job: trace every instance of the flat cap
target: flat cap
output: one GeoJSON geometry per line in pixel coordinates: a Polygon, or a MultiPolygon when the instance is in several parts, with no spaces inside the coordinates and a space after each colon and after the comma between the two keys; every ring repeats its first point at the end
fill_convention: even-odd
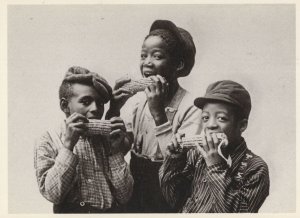
{"type": "Polygon", "coordinates": [[[74,67],[70,67],[66,73],[64,78],[63,81],[74,82],[74,83],[79,82],[77,83],[84,82],[91,82],[96,90],[103,99],[106,104],[111,98],[112,94],[112,89],[106,80],[98,74],[90,71],[84,68],[77,66],[72,66],[74,67]]]}
{"type": "Polygon", "coordinates": [[[231,104],[236,106],[240,108],[245,118],[248,118],[251,110],[251,100],[249,92],[240,84],[236,82],[229,80],[221,80],[223,81],[218,81],[208,86],[208,87],[204,96],[204,97],[195,98],[194,105],[201,109],[203,109],[204,105],[209,102],[214,101],[219,101],[231,104]]]}

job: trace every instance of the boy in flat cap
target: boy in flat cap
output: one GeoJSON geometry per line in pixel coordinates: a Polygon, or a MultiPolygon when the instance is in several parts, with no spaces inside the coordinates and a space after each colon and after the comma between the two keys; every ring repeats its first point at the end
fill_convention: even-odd
{"type": "Polygon", "coordinates": [[[133,181],[128,165],[124,159],[124,147],[128,146],[130,142],[126,136],[126,130],[123,121],[118,117],[111,118],[109,124],[112,131],[108,136],[98,135],[89,135],[87,123],[89,122],[100,120],[104,111],[104,104],[110,100],[112,91],[106,80],[97,74],[80,67],[71,67],[66,74],[59,90],[60,106],[66,117],[60,128],[56,129],[50,129],[40,137],[36,144],[34,152],[34,164],[39,190],[43,196],[54,204],[54,213],[92,213],[119,212],[121,207],[128,201],[132,193],[133,181]]]}
{"type": "Polygon", "coordinates": [[[182,135],[178,134],[173,138],[172,143],[169,148],[169,154],[165,160],[160,170],[160,180],[163,193],[168,203],[183,213],[226,213],[257,212],[262,205],[269,193],[269,176],[267,164],[263,160],[248,149],[242,134],[246,129],[251,108],[251,102],[249,93],[244,87],[237,83],[229,80],[214,82],[207,89],[205,96],[195,99],[194,104],[202,110],[201,118],[203,129],[203,138],[202,143],[195,143],[194,149],[183,149],[180,144],[182,141],[182,135]],[[227,137],[227,146],[217,147],[220,143],[216,135],[223,132],[227,137]]]}
{"type": "MultiPolygon", "coordinates": [[[[133,116],[133,129],[134,141],[130,163],[131,171],[134,178],[134,189],[132,198],[128,206],[129,212],[137,212],[141,213],[150,212],[154,213],[171,212],[173,211],[164,200],[159,186],[158,171],[166,154],[166,147],[176,132],[180,131],[187,132],[194,134],[200,133],[199,119],[200,111],[192,103],[194,99],[191,94],[181,87],[178,82],[178,78],[187,76],[193,68],[196,50],[192,37],[186,30],[178,27],[170,21],[164,20],[156,20],[152,25],[149,33],[145,38],[142,47],[140,63],[140,68],[142,76],[153,80],[153,84],[148,86],[145,91],[145,97],[141,99],[134,111],[133,116]]],[[[125,80],[116,81],[115,89],[113,93],[114,98],[111,102],[111,106],[108,113],[119,115],[121,107],[132,94],[119,87],[130,80],[125,80]]]]}

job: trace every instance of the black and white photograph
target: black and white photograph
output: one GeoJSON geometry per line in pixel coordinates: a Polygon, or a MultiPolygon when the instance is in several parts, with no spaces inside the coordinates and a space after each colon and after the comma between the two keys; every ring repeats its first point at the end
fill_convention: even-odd
{"type": "Polygon", "coordinates": [[[1,172],[4,182],[1,188],[1,206],[3,215],[52,214],[146,214],[229,213],[290,214],[296,217],[297,207],[297,172],[296,123],[296,84],[296,25],[297,3],[202,4],[189,3],[165,4],[104,4],[100,2],[92,4],[52,4],[45,2],[29,4],[8,4],[3,6],[6,12],[5,34],[1,34],[1,43],[6,45],[1,51],[1,76],[3,111],[3,120],[1,138],[1,172]]]}

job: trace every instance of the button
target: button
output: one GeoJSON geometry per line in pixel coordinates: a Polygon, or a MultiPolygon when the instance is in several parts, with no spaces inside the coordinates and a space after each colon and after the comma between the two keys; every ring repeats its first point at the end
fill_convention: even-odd
{"type": "Polygon", "coordinates": [[[83,157],[85,158],[83,159],[88,160],[88,157],[86,156],[83,157]]]}
{"type": "Polygon", "coordinates": [[[205,183],[206,182],[208,181],[204,178],[204,179],[201,181],[205,183]]]}
{"type": "Polygon", "coordinates": [[[83,206],[81,207],[85,206],[85,202],[80,202],[80,206],[83,206]]]}
{"type": "Polygon", "coordinates": [[[92,183],[93,180],[91,179],[87,179],[88,184],[89,183],[92,183]]]}

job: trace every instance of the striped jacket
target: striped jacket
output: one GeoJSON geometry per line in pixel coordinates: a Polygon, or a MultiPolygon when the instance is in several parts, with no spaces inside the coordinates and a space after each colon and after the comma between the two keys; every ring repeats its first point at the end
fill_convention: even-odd
{"type": "Polygon", "coordinates": [[[220,163],[207,167],[204,159],[197,150],[189,150],[188,153],[177,156],[167,156],[159,172],[161,188],[166,201],[173,207],[177,208],[179,212],[188,213],[230,213],[253,212],[257,212],[269,194],[269,176],[267,164],[258,156],[252,153],[247,147],[244,140],[235,150],[231,156],[232,160],[232,164],[230,168],[224,163],[220,163]]]}

